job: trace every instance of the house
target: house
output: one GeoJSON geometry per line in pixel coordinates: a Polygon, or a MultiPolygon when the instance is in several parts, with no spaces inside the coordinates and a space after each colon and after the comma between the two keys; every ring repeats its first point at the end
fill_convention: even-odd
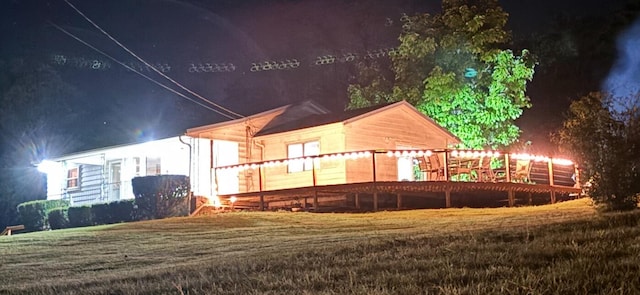
{"type": "MultiPolygon", "coordinates": [[[[76,206],[110,202],[125,199],[130,199],[134,198],[131,182],[133,177],[166,174],[190,175],[190,165],[191,155],[202,146],[208,147],[208,142],[183,136],[168,138],[141,143],[108,147],[71,154],[43,161],[37,168],[47,174],[47,199],[65,199],[70,201],[71,205],[76,206]]],[[[193,192],[202,193],[200,184],[202,180],[195,177],[190,179],[193,192]]]]}
{"type": "MultiPolygon", "coordinates": [[[[314,156],[323,154],[382,149],[443,149],[458,143],[459,139],[405,101],[390,104],[336,113],[327,113],[310,102],[287,108],[267,112],[246,118],[189,129],[186,134],[192,138],[212,140],[212,165],[210,171],[214,191],[221,195],[226,195],[263,190],[273,190],[318,185],[341,184],[356,182],[371,181],[372,167],[369,163],[338,161],[316,164],[311,162],[299,161],[272,167],[264,167],[264,172],[257,169],[214,169],[217,167],[247,163],[314,156]]],[[[377,166],[382,168],[377,174],[378,180],[389,181],[414,180],[414,160],[411,156],[397,158],[381,159],[377,166]]]]}
{"type": "MultiPolygon", "coordinates": [[[[187,129],[186,135],[136,144],[111,147],[77,153],[48,160],[39,167],[47,173],[47,199],[69,199],[73,206],[134,198],[131,183],[132,177],[165,174],[179,174],[189,176],[194,194],[211,198],[216,202],[216,195],[226,195],[261,190],[271,190],[312,185],[309,181],[313,172],[314,184],[339,184],[364,181],[369,181],[372,165],[360,162],[334,161],[311,167],[314,163],[292,162],[287,165],[266,168],[263,176],[254,169],[236,170],[230,169],[218,171],[218,167],[271,160],[303,157],[331,153],[383,149],[443,149],[460,142],[456,137],[405,101],[343,112],[333,113],[311,101],[280,107],[243,118],[187,129]]],[[[414,180],[414,163],[411,157],[380,159],[378,180],[414,180]]]]}

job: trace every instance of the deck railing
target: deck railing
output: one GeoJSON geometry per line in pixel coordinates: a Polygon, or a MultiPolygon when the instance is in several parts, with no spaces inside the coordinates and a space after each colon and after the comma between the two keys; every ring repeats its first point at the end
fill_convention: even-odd
{"type": "MultiPolygon", "coordinates": [[[[214,168],[215,178],[222,182],[226,177],[238,177],[241,181],[239,193],[258,192],[272,190],[326,185],[384,181],[507,182],[516,182],[528,184],[542,184],[554,186],[580,187],[579,169],[571,160],[540,155],[494,151],[447,149],[432,149],[428,150],[364,150],[285,159],[280,159],[223,166],[214,168]]],[[[217,183],[217,187],[224,186],[224,183],[217,183]]]]}

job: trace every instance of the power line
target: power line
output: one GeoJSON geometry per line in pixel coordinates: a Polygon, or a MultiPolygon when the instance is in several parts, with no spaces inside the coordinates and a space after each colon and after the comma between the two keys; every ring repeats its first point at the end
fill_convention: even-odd
{"type": "Polygon", "coordinates": [[[113,57],[81,39],[73,34],[62,28],[53,22],[48,22],[57,29],[78,41],[79,42],[101,54],[124,67],[130,70],[152,82],[165,89],[178,95],[207,109],[217,113],[221,115],[230,119],[238,119],[211,107],[184,95],[146,75],[127,65],[113,57]]]}
{"type": "Polygon", "coordinates": [[[155,68],[118,41],[89,18],[71,3],[67,0],[63,0],[71,7],[86,20],[90,23],[97,29],[105,35],[123,49],[150,68],[155,72],[173,83],[184,90],[193,95],[208,103],[233,115],[240,118],[244,117],[244,116],[211,101],[192,91],[155,68]]]}

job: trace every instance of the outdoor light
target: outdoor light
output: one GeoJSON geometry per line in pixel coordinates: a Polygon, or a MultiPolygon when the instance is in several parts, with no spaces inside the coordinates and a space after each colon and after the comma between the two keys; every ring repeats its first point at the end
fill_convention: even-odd
{"type": "Polygon", "coordinates": [[[233,205],[237,200],[238,199],[234,196],[231,196],[229,200],[233,205]]]}
{"type": "Polygon", "coordinates": [[[54,173],[57,170],[58,166],[59,165],[55,162],[48,160],[43,160],[41,163],[37,164],[37,170],[43,173],[48,174],[54,173]]]}

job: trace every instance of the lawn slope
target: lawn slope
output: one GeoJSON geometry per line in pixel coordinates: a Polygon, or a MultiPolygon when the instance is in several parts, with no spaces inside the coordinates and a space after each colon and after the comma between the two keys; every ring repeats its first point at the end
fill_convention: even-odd
{"type": "Polygon", "coordinates": [[[0,294],[423,294],[427,293],[456,294],[576,294],[640,294],[640,239],[639,212],[599,215],[586,198],[552,205],[517,208],[417,210],[354,214],[331,214],[255,212],[238,212],[191,218],[180,218],[23,234],[0,238],[0,294]]]}

